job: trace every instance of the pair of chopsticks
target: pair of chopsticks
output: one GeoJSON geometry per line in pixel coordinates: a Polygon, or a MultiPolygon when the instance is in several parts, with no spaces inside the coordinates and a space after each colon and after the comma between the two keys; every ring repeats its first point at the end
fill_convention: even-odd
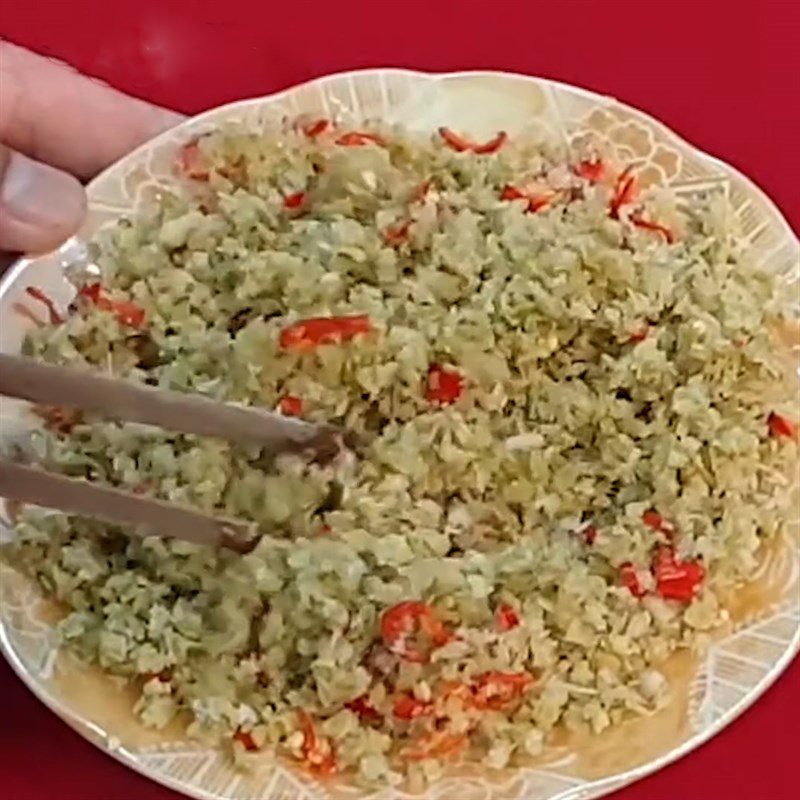
{"type": "MultiPolygon", "coordinates": [[[[124,380],[88,370],[49,365],[22,357],[0,354],[0,395],[30,401],[34,403],[96,412],[113,419],[148,424],[175,431],[223,438],[230,441],[261,445],[268,451],[310,452],[321,458],[331,458],[338,450],[336,430],[259,409],[232,405],[201,396],[137,385],[124,380]]],[[[0,457],[0,497],[130,526],[141,536],[158,535],[179,538],[200,544],[223,546],[242,552],[250,547],[249,524],[242,521],[209,515],[117,489],[59,475],[0,457]]]]}

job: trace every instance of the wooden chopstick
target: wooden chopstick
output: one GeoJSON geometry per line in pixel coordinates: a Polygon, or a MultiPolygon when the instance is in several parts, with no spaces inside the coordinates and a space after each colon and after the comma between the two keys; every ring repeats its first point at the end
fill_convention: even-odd
{"type": "Polygon", "coordinates": [[[0,458],[0,496],[19,502],[32,504],[99,519],[110,523],[130,525],[135,534],[141,536],[159,535],[175,537],[202,545],[223,546],[241,553],[249,551],[256,542],[248,537],[248,524],[237,520],[216,517],[154,499],[139,496],[117,489],[63,476],[0,458]]]}
{"type": "Polygon", "coordinates": [[[275,451],[327,448],[336,445],[334,428],[328,428],[261,409],[229,404],[196,394],[179,392],[140,385],[95,371],[47,364],[22,357],[0,353],[0,394],[37,403],[93,411],[113,419],[149,424],[169,430],[216,437],[249,444],[259,444],[275,451]]]}

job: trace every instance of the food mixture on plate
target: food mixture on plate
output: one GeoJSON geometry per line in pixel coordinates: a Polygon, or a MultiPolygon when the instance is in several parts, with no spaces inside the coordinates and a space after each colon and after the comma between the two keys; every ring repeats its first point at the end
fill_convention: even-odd
{"type": "Polygon", "coordinates": [[[121,221],[96,244],[101,276],[85,279],[70,309],[56,309],[38,287],[29,287],[30,309],[43,319],[26,340],[25,352],[42,360],[106,370],[140,383],[202,394],[340,426],[356,435],[359,445],[327,465],[295,455],[269,458],[252,448],[49,408],[31,446],[39,462],[52,470],[252,522],[255,549],[245,555],[157,538],[141,539],[104,524],[32,507],[21,513],[7,558],[31,574],[67,611],[59,632],[70,650],[141,688],[136,710],[145,725],[160,727],[183,715],[190,735],[222,744],[244,763],[276,750],[320,778],[350,772],[359,781],[422,786],[459,759],[501,769],[541,752],[555,726],[598,732],[669,702],[669,686],[660,666],[675,649],[701,647],[727,617],[718,595],[752,576],[762,543],[780,534],[788,516],[790,479],[797,457],[797,392],[771,333],[788,314],[779,283],[747,253],[723,194],[681,196],[641,184],[637,167],[600,152],[575,152],[505,132],[479,142],[447,128],[425,136],[379,125],[360,128],[303,118],[274,133],[219,132],[188,142],[176,157],[176,188],[152,210],[121,221]]]}

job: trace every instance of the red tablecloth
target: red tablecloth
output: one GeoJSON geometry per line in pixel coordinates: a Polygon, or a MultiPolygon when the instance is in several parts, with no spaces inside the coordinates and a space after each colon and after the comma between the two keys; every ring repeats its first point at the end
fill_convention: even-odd
{"type": "MultiPolygon", "coordinates": [[[[257,1],[143,0],[127,3],[73,0],[5,3],[0,34],[23,45],[69,61],[127,91],[189,113],[226,101],[270,92],[317,75],[350,68],[393,65],[440,71],[468,68],[497,68],[551,77],[613,95],[654,114],[690,140],[747,172],[779,203],[796,230],[800,229],[800,88],[800,3],[795,0],[738,2],[699,0],[600,2],[517,0],[482,2],[443,0],[313,0],[257,1]]],[[[780,800],[796,795],[800,733],[800,663],[796,663],[753,709],[702,749],[656,775],[616,794],[619,800],[780,800]]],[[[92,747],[33,699],[3,663],[0,667],[0,794],[12,800],[175,800],[178,796],[132,773],[92,747]]]]}

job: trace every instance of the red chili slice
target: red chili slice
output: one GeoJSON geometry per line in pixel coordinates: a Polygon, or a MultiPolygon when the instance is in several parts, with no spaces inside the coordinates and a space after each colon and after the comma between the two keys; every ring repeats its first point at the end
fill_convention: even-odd
{"type": "Polygon", "coordinates": [[[627,588],[634,597],[639,598],[643,597],[646,593],[641,584],[639,577],[635,568],[629,561],[619,566],[619,573],[622,584],[627,588]]]}
{"type": "Polygon", "coordinates": [[[425,180],[413,190],[409,199],[409,202],[420,202],[424,201],[431,187],[431,180],[425,180]]]}
{"type": "Polygon", "coordinates": [[[203,181],[207,181],[209,177],[209,171],[199,147],[198,140],[195,139],[182,146],[178,154],[177,163],[177,170],[181,175],[194,180],[203,181]]]}
{"type": "Polygon", "coordinates": [[[490,140],[482,144],[473,144],[471,148],[472,152],[476,154],[489,154],[497,152],[505,143],[509,137],[505,131],[500,131],[490,140]]]}
{"type": "Polygon", "coordinates": [[[315,138],[326,131],[331,125],[330,120],[323,118],[321,118],[304,126],[302,129],[305,136],[312,139],[315,138]]]}
{"type": "Polygon", "coordinates": [[[259,749],[250,732],[239,729],[235,733],[233,738],[242,744],[247,751],[256,751],[259,749]]]}
{"type": "Polygon", "coordinates": [[[393,705],[393,715],[399,719],[410,720],[416,719],[422,716],[426,716],[431,714],[433,710],[433,704],[420,701],[411,692],[406,692],[396,696],[393,705]]]}
{"type": "Polygon", "coordinates": [[[671,546],[663,546],[658,548],[653,561],[652,571],[656,582],[656,593],[663,598],[686,602],[690,602],[698,592],[705,576],[705,569],[699,561],[683,561],[679,559],[671,546]]]}
{"type": "Polygon", "coordinates": [[[362,146],[372,144],[385,147],[387,143],[385,139],[379,135],[367,132],[359,131],[351,131],[342,135],[335,140],[337,145],[346,146],[362,146]]]}
{"type": "Polygon", "coordinates": [[[640,328],[629,336],[627,342],[632,344],[634,343],[638,343],[645,340],[647,337],[651,326],[645,324],[640,328]]]}
{"type": "Polygon", "coordinates": [[[286,350],[300,351],[309,350],[319,345],[326,344],[336,344],[353,339],[356,335],[369,333],[373,330],[370,318],[366,315],[311,318],[293,323],[282,330],[280,334],[280,346],[286,350]]]}
{"type": "Polygon", "coordinates": [[[524,198],[527,202],[527,211],[531,214],[548,207],[557,193],[553,191],[537,195],[524,192],[518,188],[511,185],[506,185],[500,195],[500,199],[506,201],[512,201],[524,198]]]}
{"type": "Polygon", "coordinates": [[[303,402],[301,398],[293,395],[286,395],[279,400],[278,407],[281,413],[286,416],[300,416],[303,411],[303,402]]]}
{"type": "Polygon", "coordinates": [[[502,603],[497,609],[495,614],[497,627],[500,631],[505,632],[517,627],[520,623],[520,618],[514,607],[506,603],[502,603]]]}
{"type": "Polygon", "coordinates": [[[144,323],[145,315],[144,309],[130,301],[113,301],[109,300],[106,308],[114,313],[121,324],[136,328],[141,328],[144,323]]]}
{"type": "Polygon", "coordinates": [[[409,219],[395,224],[387,226],[382,232],[382,236],[387,245],[398,246],[407,240],[411,222],[409,219]]]}
{"type": "Polygon", "coordinates": [[[501,193],[500,199],[506,201],[511,201],[519,199],[527,199],[527,195],[523,191],[516,187],[510,184],[505,186],[501,193]]]}
{"type": "Polygon", "coordinates": [[[132,301],[118,301],[112,300],[105,295],[99,283],[93,283],[81,288],[78,295],[87,299],[99,308],[113,313],[121,324],[136,328],[142,328],[145,318],[145,310],[132,301]]]}
{"type": "Polygon", "coordinates": [[[444,405],[449,405],[455,402],[461,397],[464,387],[464,381],[460,373],[437,364],[429,367],[425,397],[429,402],[444,405]]]}
{"type": "Polygon", "coordinates": [[[504,131],[500,131],[496,136],[484,143],[476,143],[454,132],[445,126],[439,129],[439,134],[448,146],[456,152],[463,152],[468,151],[477,154],[490,154],[498,151],[508,139],[508,134],[504,131]]]}
{"type": "Polygon", "coordinates": [[[330,742],[326,739],[318,737],[312,717],[305,710],[299,710],[298,715],[300,728],[304,736],[302,748],[305,760],[310,769],[316,774],[322,776],[334,774],[337,770],[335,753],[330,742]]]}
{"type": "Polygon", "coordinates": [[[40,288],[33,286],[28,286],[25,290],[28,295],[43,304],[47,308],[50,324],[55,325],[61,325],[65,320],[64,316],[59,312],[53,300],[43,292],[40,288]]]}
{"type": "Polygon", "coordinates": [[[768,417],[767,421],[770,435],[777,438],[793,438],[797,436],[798,429],[797,424],[785,417],[772,411],[768,417]]]}
{"type": "Polygon", "coordinates": [[[655,531],[663,533],[671,538],[675,532],[675,527],[661,516],[657,511],[651,509],[644,512],[642,516],[642,522],[655,531]]]}
{"type": "Polygon", "coordinates": [[[615,219],[619,219],[619,210],[624,205],[630,204],[635,198],[638,190],[635,176],[631,174],[633,167],[629,165],[618,177],[615,183],[614,192],[609,205],[609,216],[615,219]]]}
{"type": "Polygon", "coordinates": [[[291,210],[296,210],[304,206],[307,201],[307,193],[303,191],[297,191],[299,192],[292,193],[284,197],[283,204],[284,208],[291,210]]]}
{"type": "Polygon", "coordinates": [[[429,639],[434,647],[441,647],[452,639],[452,635],[447,628],[438,618],[432,607],[420,601],[404,601],[385,611],[381,618],[380,627],[383,643],[392,652],[406,660],[419,663],[427,662],[430,655],[416,645],[408,642],[409,637],[420,631],[429,639]]]}
{"type": "Polygon", "coordinates": [[[382,715],[375,709],[369,701],[366,695],[363,695],[345,704],[346,708],[358,715],[361,720],[368,721],[377,721],[382,719],[382,715]]]}
{"type": "Polygon", "coordinates": [[[631,215],[630,220],[633,225],[642,229],[658,233],[664,238],[667,243],[671,244],[675,242],[675,236],[671,230],[667,227],[658,223],[645,219],[637,215],[631,215]]]}
{"type": "Polygon", "coordinates": [[[584,540],[587,545],[592,545],[596,540],[598,533],[597,528],[593,525],[588,525],[582,531],[584,540]]]}
{"type": "Polygon", "coordinates": [[[574,168],[575,174],[587,180],[591,183],[596,183],[604,179],[606,172],[606,167],[602,160],[598,159],[593,161],[589,160],[584,160],[578,163],[574,168]]]}

